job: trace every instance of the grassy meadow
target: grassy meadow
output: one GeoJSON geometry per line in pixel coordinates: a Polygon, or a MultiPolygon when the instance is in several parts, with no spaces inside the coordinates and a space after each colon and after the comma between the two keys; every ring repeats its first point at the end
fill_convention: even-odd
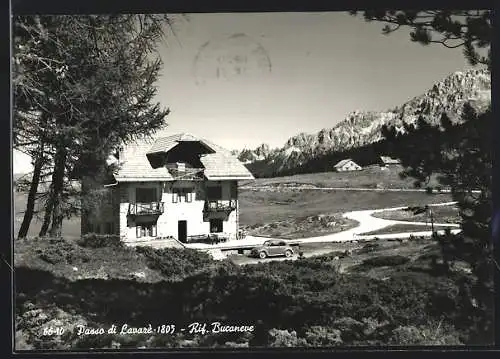
{"type": "MultiPolygon", "coordinates": [[[[374,213],[373,216],[379,218],[393,220],[403,221],[407,221],[430,222],[430,215],[426,212],[417,214],[413,214],[413,212],[406,210],[397,210],[395,211],[385,211],[374,213]]],[[[454,205],[448,206],[440,206],[432,207],[433,219],[435,223],[460,223],[460,218],[459,211],[458,207],[454,205]]]]}
{"type": "Polygon", "coordinates": [[[430,223],[427,225],[401,224],[396,224],[377,230],[364,233],[360,233],[363,235],[376,235],[389,234],[398,233],[417,232],[432,231],[432,227],[435,231],[443,230],[450,227],[435,225],[434,224],[434,228],[430,223]]]}
{"type": "MultiPolygon", "coordinates": [[[[318,187],[345,188],[359,188],[414,189],[414,180],[410,178],[403,179],[398,175],[404,168],[399,165],[392,165],[382,170],[378,165],[376,165],[366,167],[359,171],[347,172],[326,172],[314,173],[268,178],[258,178],[252,181],[245,181],[242,185],[255,187],[270,186],[277,186],[286,184],[301,185],[310,185],[318,187]]],[[[438,184],[434,176],[428,184],[434,186],[438,184]]]]}
{"type": "Polygon", "coordinates": [[[316,215],[341,213],[349,211],[393,207],[423,205],[450,201],[452,197],[448,194],[428,194],[424,192],[379,192],[323,190],[325,191],[309,190],[302,190],[281,192],[273,191],[263,191],[241,190],[239,194],[240,202],[240,224],[244,226],[261,225],[267,223],[282,221],[316,215]]]}
{"type": "Polygon", "coordinates": [[[325,214],[301,217],[293,218],[261,224],[257,224],[242,226],[250,235],[255,235],[267,237],[272,237],[286,239],[297,239],[324,235],[336,233],[353,228],[358,226],[358,222],[351,219],[345,218],[339,213],[329,215],[325,214]]]}

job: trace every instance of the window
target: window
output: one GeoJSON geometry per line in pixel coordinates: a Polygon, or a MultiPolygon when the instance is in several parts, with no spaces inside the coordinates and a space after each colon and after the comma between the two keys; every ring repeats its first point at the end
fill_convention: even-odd
{"type": "Polygon", "coordinates": [[[136,188],[136,202],[139,203],[147,203],[156,202],[157,200],[157,195],[156,188],[136,188]]]}
{"type": "Polygon", "coordinates": [[[173,203],[182,202],[187,202],[189,203],[193,201],[193,190],[190,188],[175,188],[177,189],[173,189],[173,194],[172,201],[173,203]]]}
{"type": "Polygon", "coordinates": [[[210,232],[213,233],[218,233],[223,232],[223,223],[222,219],[210,219],[210,232]]]}
{"type": "Polygon", "coordinates": [[[157,228],[156,223],[140,223],[142,224],[137,224],[136,229],[136,236],[137,238],[146,237],[156,237],[157,235],[157,228]]]}
{"type": "Polygon", "coordinates": [[[210,200],[221,200],[222,198],[222,187],[220,186],[209,186],[211,187],[207,187],[207,199],[210,200]]]}

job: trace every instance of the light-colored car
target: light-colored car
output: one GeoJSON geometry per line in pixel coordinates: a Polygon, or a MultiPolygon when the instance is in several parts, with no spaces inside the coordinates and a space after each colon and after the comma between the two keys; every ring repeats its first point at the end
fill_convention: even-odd
{"type": "Polygon", "coordinates": [[[257,257],[263,259],[267,257],[276,256],[285,256],[289,258],[295,254],[291,246],[282,240],[266,240],[262,245],[252,248],[250,256],[257,257]]]}

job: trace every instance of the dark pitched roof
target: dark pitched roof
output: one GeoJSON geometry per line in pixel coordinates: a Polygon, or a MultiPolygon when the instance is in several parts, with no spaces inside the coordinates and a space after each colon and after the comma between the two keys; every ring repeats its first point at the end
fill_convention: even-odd
{"type": "Polygon", "coordinates": [[[146,140],[139,142],[127,147],[123,152],[120,159],[120,167],[115,175],[115,179],[119,182],[130,181],[169,181],[174,179],[165,166],[153,169],[147,157],[147,154],[169,151],[182,142],[198,141],[214,153],[203,154],[200,159],[205,168],[204,173],[205,177],[210,180],[247,179],[252,179],[254,178],[245,166],[233,155],[227,150],[207,140],[188,134],[184,133],[170,136],[162,137],[152,140],[146,140]]]}
{"type": "Polygon", "coordinates": [[[147,154],[150,154],[162,152],[167,152],[176,146],[181,142],[188,142],[192,141],[194,142],[198,142],[202,144],[210,150],[215,151],[207,144],[205,140],[196,137],[188,133],[180,133],[182,134],[177,134],[165,137],[158,138],[154,143],[152,147],[148,150],[147,154]]]}

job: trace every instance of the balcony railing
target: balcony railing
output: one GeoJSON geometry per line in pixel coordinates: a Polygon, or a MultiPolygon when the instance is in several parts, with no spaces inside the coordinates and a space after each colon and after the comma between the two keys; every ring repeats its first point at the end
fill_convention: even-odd
{"type": "Polygon", "coordinates": [[[204,168],[193,168],[187,167],[183,170],[178,169],[178,168],[173,167],[168,169],[169,172],[175,180],[202,180],[204,177],[204,168]]]}
{"type": "Polygon", "coordinates": [[[164,203],[162,202],[151,202],[147,203],[130,203],[129,205],[128,214],[131,215],[137,216],[138,215],[159,215],[163,213],[164,211],[164,203]]]}
{"type": "Polygon", "coordinates": [[[233,200],[209,200],[205,202],[205,209],[204,207],[205,212],[230,212],[236,209],[237,205],[236,200],[232,199],[233,200]]]}

